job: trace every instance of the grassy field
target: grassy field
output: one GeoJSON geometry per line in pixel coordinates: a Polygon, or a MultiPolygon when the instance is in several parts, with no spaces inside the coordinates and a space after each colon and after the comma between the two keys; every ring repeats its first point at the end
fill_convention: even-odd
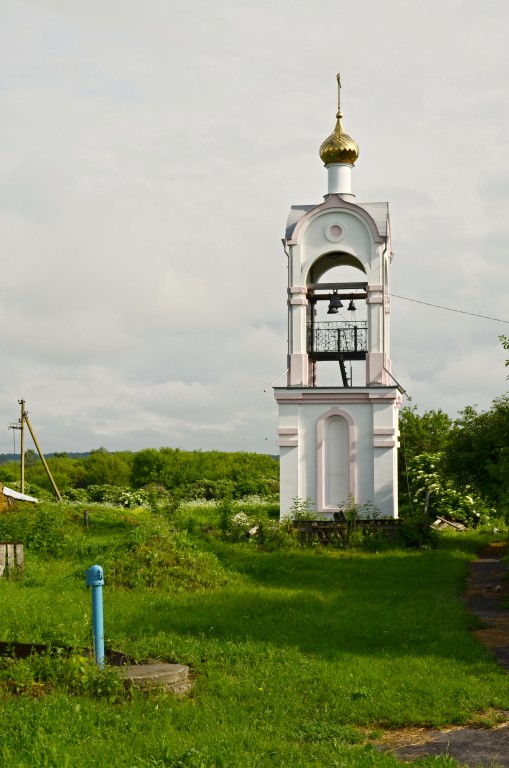
{"type": "MultiPolygon", "coordinates": [[[[120,693],[108,671],[103,677],[82,659],[46,659],[3,664],[0,674],[0,766],[68,768],[163,766],[206,768],[397,766],[395,758],[376,749],[376,740],[384,730],[407,726],[494,722],[496,709],[509,709],[509,678],[468,632],[477,622],[466,613],[462,597],[468,564],[487,537],[481,534],[445,535],[438,550],[417,551],[394,549],[377,552],[294,547],[265,552],[252,543],[222,541],[210,534],[173,532],[180,524],[145,511],[91,510],[91,527],[83,529],[79,510],[40,511],[38,526],[24,514],[0,517],[0,537],[25,535],[28,543],[24,581],[0,580],[0,640],[76,645],[90,645],[90,594],[84,586],[83,570],[97,561],[105,570],[105,628],[107,644],[140,660],[157,659],[190,664],[196,683],[190,698],[120,693]]],[[[433,766],[451,766],[450,758],[433,759],[433,766]]],[[[195,518],[203,523],[206,511],[198,508],[195,518]]],[[[187,510],[182,520],[192,518],[193,510],[187,510]]]]}

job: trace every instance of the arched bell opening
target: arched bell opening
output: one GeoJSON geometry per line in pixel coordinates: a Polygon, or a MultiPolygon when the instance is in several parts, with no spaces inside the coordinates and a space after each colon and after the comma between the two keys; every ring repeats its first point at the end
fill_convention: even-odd
{"type": "Polygon", "coordinates": [[[308,306],[307,319],[307,351],[310,367],[312,386],[341,386],[348,387],[365,385],[365,362],[368,346],[367,283],[365,270],[360,260],[350,254],[334,252],[323,256],[312,265],[308,272],[307,289],[308,306]]]}

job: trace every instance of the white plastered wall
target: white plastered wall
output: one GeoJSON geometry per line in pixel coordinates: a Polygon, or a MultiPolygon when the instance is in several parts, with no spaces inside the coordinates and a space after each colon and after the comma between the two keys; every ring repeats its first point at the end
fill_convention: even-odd
{"type": "Polygon", "coordinates": [[[398,437],[398,412],[400,398],[396,388],[378,388],[351,388],[346,391],[335,388],[275,388],[275,394],[280,413],[278,442],[281,452],[280,508],[282,517],[288,514],[294,500],[310,498],[317,512],[331,515],[352,495],[358,504],[373,503],[379,508],[382,517],[397,517],[397,475],[396,468],[398,437]],[[326,492],[325,468],[327,463],[326,427],[328,420],[343,418],[348,424],[350,439],[348,460],[350,464],[347,483],[339,498],[332,503],[326,492]]]}

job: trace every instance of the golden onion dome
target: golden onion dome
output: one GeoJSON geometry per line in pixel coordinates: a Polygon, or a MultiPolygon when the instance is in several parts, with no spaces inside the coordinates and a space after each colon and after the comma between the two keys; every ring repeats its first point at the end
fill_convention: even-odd
{"type": "Polygon", "coordinates": [[[341,120],[342,116],[340,108],[340,91],[341,87],[340,74],[337,75],[338,87],[338,110],[336,116],[337,122],[334,130],[330,136],[323,142],[320,148],[320,156],[325,165],[336,163],[350,164],[354,165],[359,155],[359,148],[355,141],[347,134],[343,130],[342,124],[341,120]]]}

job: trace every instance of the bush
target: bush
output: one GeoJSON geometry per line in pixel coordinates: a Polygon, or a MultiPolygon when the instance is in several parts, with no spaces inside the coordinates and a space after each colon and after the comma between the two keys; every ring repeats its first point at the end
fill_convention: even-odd
{"type": "Polygon", "coordinates": [[[51,504],[42,504],[35,506],[31,504],[20,504],[13,510],[0,516],[0,536],[3,540],[20,541],[30,550],[43,553],[48,556],[57,557],[61,555],[65,546],[64,514],[61,507],[51,504]]]}
{"type": "Polygon", "coordinates": [[[468,485],[459,490],[453,485],[452,481],[442,475],[441,469],[442,459],[442,454],[423,454],[414,458],[410,465],[408,473],[413,504],[421,506],[426,513],[429,520],[438,516],[468,525],[475,525],[488,522],[493,512],[481,498],[468,485]]]}

